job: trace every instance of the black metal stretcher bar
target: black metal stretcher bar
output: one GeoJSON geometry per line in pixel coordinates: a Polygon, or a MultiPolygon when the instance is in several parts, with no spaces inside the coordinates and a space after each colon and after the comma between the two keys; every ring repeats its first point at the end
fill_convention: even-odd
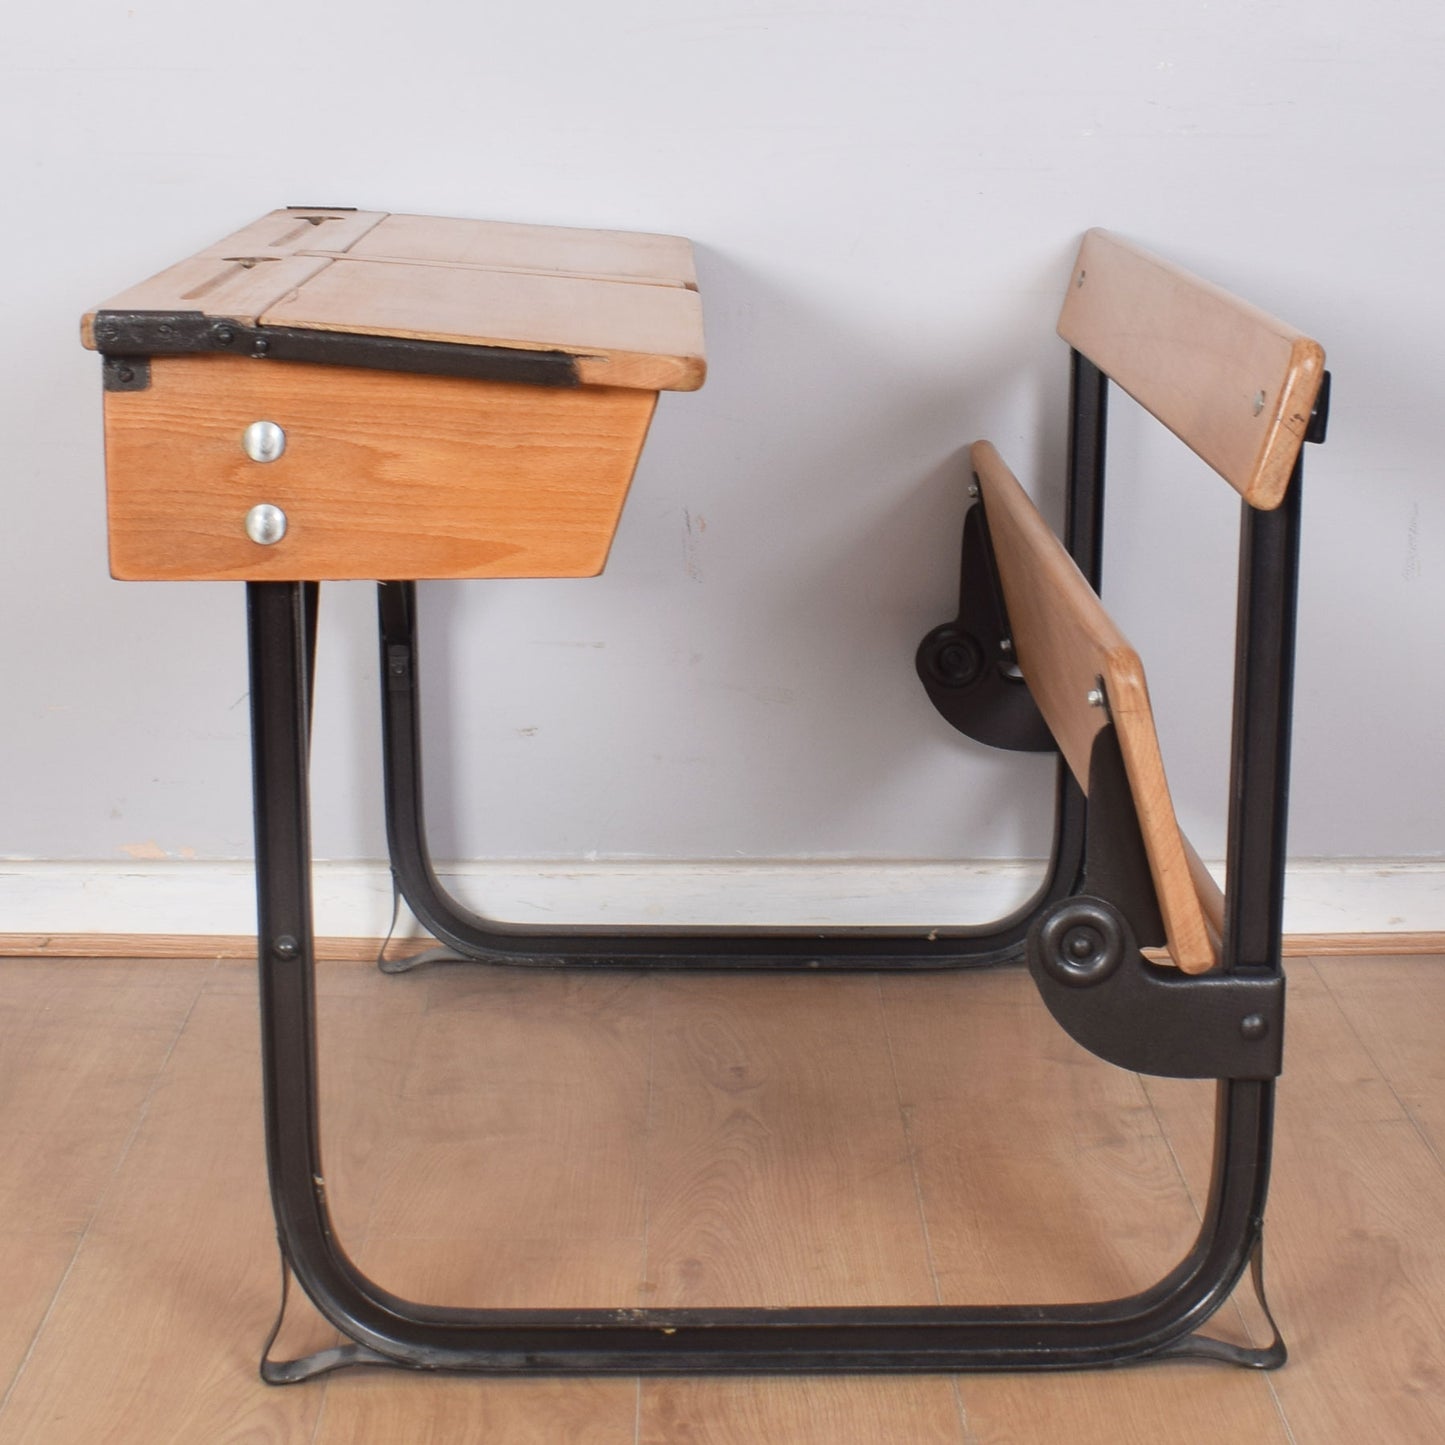
{"type": "MultiPolygon", "coordinates": [[[[324,1315],[353,1342],[301,1360],[262,1362],[263,1378],[288,1384],[340,1366],[365,1363],[485,1372],[683,1373],[1067,1369],[1193,1354],[1268,1369],[1286,1358],[1279,1336],[1261,1350],[1226,1345],[1197,1333],[1252,1262],[1261,1299],[1260,1252],[1272,1133],[1275,1064],[1251,1077],[1248,1064],[1217,1084],[1215,1156],[1205,1217],[1197,1238],[1179,1265],[1150,1289],[1128,1298],[1081,1305],[749,1310],[445,1310],[400,1299],[371,1282],[348,1260],[329,1219],[318,1130],[307,767],[313,593],[302,583],[248,583],[267,1158],[283,1261],[324,1315]]],[[[1243,504],[1229,843],[1230,895],[1222,975],[1178,980],[1179,997],[1279,979],[1290,708],[1302,466],[1297,462],[1285,505],[1270,513],[1243,504]]],[[[1041,955],[1038,924],[1062,901],[1042,908],[1029,947],[1031,969],[1046,1000],[1076,1037],[1065,1007],[1091,995],[1059,981],[1041,955]]],[[[1088,406],[1103,421],[1102,385],[1075,356],[1075,398],[1098,387],[1088,406]]],[[[1075,547],[1097,576],[1098,531],[1095,525],[1075,547]]],[[[1063,817],[1084,815],[1081,795],[1072,783],[1061,789],[1063,817]]],[[[1134,951],[1125,971],[1150,968],[1134,951]]],[[[1124,1018],[1119,1033],[1138,1030],[1138,1018],[1124,1018]]],[[[1109,1039],[1090,1045],[1109,1058],[1109,1039]]],[[[1208,1027],[1230,1027],[1228,1011],[1208,1027]]],[[[1094,437],[1096,460],[1102,464],[1101,434],[1094,437]]]]}
{"type": "MultiPolygon", "coordinates": [[[[542,927],[492,921],[465,908],[446,892],[435,873],[426,836],[421,742],[418,620],[415,583],[391,582],[378,585],[385,801],[389,852],[396,887],[419,922],[454,954],[487,962],[595,967],[700,967],[815,971],[884,968],[938,969],[997,964],[1022,957],[1029,928],[1042,909],[1076,891],[1083,864],[1086,804],[1066,766],[1059,765],[1053,844],[1045,875],[1033,897],[1003,920],[972,927],[804,929],[796,928],[542,927]]],[[[1081,354],[1072,351],[1065,544],[1091,585],[1100,587],[1108,379],[1081,354]]],[[[993,745],[1053,752],[1054,746],[1021,681],[1000,681],[984,700],[993,745]]],[[[933,699],[951,722],[951,689],[934,685],[926,641],[920,652],[920,674],[933,699]]],[[[405,971],[408,960],[386,965],[389,971],[405,971]]]]}

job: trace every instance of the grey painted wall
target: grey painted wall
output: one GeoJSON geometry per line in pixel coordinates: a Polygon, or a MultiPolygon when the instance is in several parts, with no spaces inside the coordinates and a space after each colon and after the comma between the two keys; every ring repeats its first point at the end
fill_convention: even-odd
{"type": "MultiPolygon", "coordinates": [[[[238,585],[120,585],[106,578],[98,364],[75,340],[83,308],[277,204],[318,203],[682,233],[698,244],[712,371],[702,393],[664,397],[606,576],[594,581],[433,586],[424,594],[436,852],[445,857],[1013,857],[1044,851],[1048,768],[968,745],[934,716],[911,674],[917,638],[952,611],[964,446],[989,434],[1051,509],[1058,504],[1067,357],[1051,328],[1079,232],[1105,223],[1235,289],[1325,341],[1336,378],[1336,423],[1308,478],[1293,852],[1312,856],[1421,856],[1442,852],[1445,580],[1438,393],[1445,368],[1440,97],[1445,11],[1426,0],[1361,9],[1335,1],[971,5],[892,0],[838,7],[737,0],[557,0],[548,6],[255,0],[242,9],[177,0],[75,1],[9,12],[0,49],[6,355],[0,405],[6,525],[0,531],[8,661],[0,854],[31,858],[240,857],[250,851],[242,599],[238,585]]],[[[1119,405],[1107,596],[1148,661],[1183,822],[1207,857],[1221,853],[1235,509],[1232,492],[1119,405]]],[[[317,753],[317,849],[325,857],[381,855],[369,588],[328,588],[317,753]]]]}

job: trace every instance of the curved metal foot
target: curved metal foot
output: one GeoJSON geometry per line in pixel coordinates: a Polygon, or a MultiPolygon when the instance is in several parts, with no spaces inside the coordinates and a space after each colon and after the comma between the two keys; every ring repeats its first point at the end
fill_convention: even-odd
{"type": "Polygon", "coordinates": [[[269,1355],[282,1326],[289,1298],[291,1271],[283,1252],[281,1264],[281,1290],[277,1316],[262,1349],[258,1368],[261,1380],[271,1386],[300,1383],[348,1366],[368,1364],[393,1365],[397,1362],[355,1343],[336,1346],[291,1360],[273,1360],[269,1355]]]}
{"type": "Polygon", "coordinates": [[[270,1385],[283,1385],[301,1383],[345,1367],[360,1365],[394,1366],[397,1362],[357,1344],[334,1347],[292,1360],[278,1361],[263,1359],[259,1368],[262,1381],[270,1385]]]}
{"type": "Polygon", "coordinates": [[[380,971],[389,975],[397,975],[404,974],[424,966],[437,963],[458,963],[471,961],[446,947],[440,945],[420,951],[415,954],[397,958],[378,957],[378,966],[380,971]]]}
{"type": "Polygon", "coordinates": [[[1155,1358],[1166,1359],[1206,1359],[1259,1370],[1274,1370],[1284,1365],[1288,1357],[1288,1351],[1268,1304],[1263,1277],[1263,1238],[1255,1243],[1250,1259],[1251,1275],[1257,1301],[1274,1336],[1269,1345],[1263,1347],[1241,1346],[1199,1334],[1191,1334],[1160,1351],[1155,1358]]]}

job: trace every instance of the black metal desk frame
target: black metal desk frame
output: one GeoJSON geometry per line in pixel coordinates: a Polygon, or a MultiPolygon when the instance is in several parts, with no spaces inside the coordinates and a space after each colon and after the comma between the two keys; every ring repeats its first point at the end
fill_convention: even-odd
{"type": "MultiPolygon", "coordinates": [[[[1044,999],[1066,1029],[1105,1059],[1149,1072],[1218,1079],[1214,1164],[1203,1225],[1181,1262],[1154,1286],[1128,1298],[1067,1305],[748,1309],[465,1309],[433,1307],[395,1297],[361,1274],[337,1240],[327,1207],[319,1136],[308,798],[308,753],[317,596],[315,583],[247,583],[250,660],[265,1116],[270,1182],[284,1267],[350,1343],[295,1361],[262,1360],[265,1380],[287,1384],[354,1363],[479,1372],[619,1373],[949,1371],[1086,1368],[1195,1355],[1266,1369],[1284,1363],[1281,1339],[1258,1349],[1223,1344],[1198,1333],[1251,1265],[1262,1301],[1261,1242],[1284,1011],[1280,952],[1302,465],[1297,463],[1284,505],[1267,513],[1242,504],[1224,966],[1193,978],[1147,963],[1138,946],[1159,942],[1156,906],[1129,804],[1118,799],[1117,747],[1107,726],[1096,749],[1088,799],[1060,764],[1053,854],[1046,880],[1026,907],[988,927],[961,929],[544,930],[488,923],[444,896],[427,856],[421,799],[415,601],[410,582],[379,586],[388,830],[394,876],[415,915],[452,951],[492,963],[608,967],[872,969],[953,968],[1027,959],[1044,999]],[[1095,978],[1061,947],[1060,918],[1121,955],[1095,978]],[[1163,1030],[1171,1048],[1139,1056],[1138,1037],[1163,1030]]],[[[1066,546],[1097,590],[1101,571],[1107,377],[1073,353],[1066,546]]],[[[1323,440],[1327,392],[1322,392],[1308,439],[1323,440]]],[[[984,701],[984,728],[1011,730],[984,701]]],[[[1012,746],[1037,747],[1021,723],[1012,746]]]]}

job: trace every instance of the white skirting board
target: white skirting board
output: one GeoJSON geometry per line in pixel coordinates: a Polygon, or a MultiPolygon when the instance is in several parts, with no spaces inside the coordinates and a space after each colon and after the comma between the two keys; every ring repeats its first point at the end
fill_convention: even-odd
{"type": "MultiPolygon", "coordinates": [[[[443,883],[462,903],[495,919],[531,924],[851,926],[951,926],[991,921],[1027,899],[1043,869],[1039,862],[759,861],[521,861],[453,863],[439,867],[443,883]]],[[[254,878],[248,861],[100,861],[0,861],[0,933],[245,935],[255,930],[254,878]]],[[[1445,932],[1445,859],[1296,860],[1288,872],[1285,931],[1300,934],[1445,932]]],[[[316,931],[322,937],[376,937],[386,933],[392,917],[390,871],[381,863],[321,861],[314,868],[316,931]]],[[[398,936],[421,932],[403,908],[398,936]]]]}

